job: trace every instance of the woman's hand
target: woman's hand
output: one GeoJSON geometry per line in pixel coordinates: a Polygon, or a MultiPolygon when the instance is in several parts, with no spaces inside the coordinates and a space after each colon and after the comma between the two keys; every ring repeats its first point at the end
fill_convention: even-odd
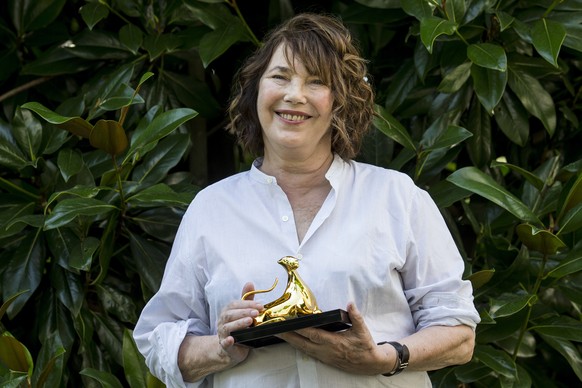
{"type": "Polygon", "coordinates": [[[379,347],[374,341],[364,321],[363,317],[354,304],[350,303],[347,308],[352,324],[350,329],[336,333],[314,328],[303,329],[278,335],[292,346],[312,357],[317,359],[324,363],[351,373],[372,375],[389,372],[396,362],[396,350],[390,351],[390,347],[379,347]]]}
{"type": "MultiPolygon", "coordinates": [[[[249,348],[247,347],[236,345],[234,339],[230,334],[231,332],[247,328],[252,324],[254,318],[262,311],[263,307],[260,303],[254,301],[251,296],[251,299],[245,300],[237,300],[230,303],[222,310],[217,323],[217,329],[218,341],[221,352],[221,356],[230,358],[232,366],[242,361],[248,356],[249,348]]],[[[254,291],[254,285],[251,283],[246,283],[243,288],[241,296],[250,291],[254,291]]]]}
{"type": "MultiPolygon", "coordinates": [[[[224,308],[219,317],[217,324],[218,335],[204,336],[187,335],[181,344],[178,355],[178,365],[184,381],[191,382],[197,381],[207,375],[230,368],[244,360],[248,356],[249,348],[235,344],[234,338],[229,334],[233,331],[246,328],[252,324],[252,319],[264,308],[261,304],[251,300],[240,300],[232,302],[224,308]]],[[[253,283],[248,283],[243,287],[242,294],[254,289],[253,283]]]]}

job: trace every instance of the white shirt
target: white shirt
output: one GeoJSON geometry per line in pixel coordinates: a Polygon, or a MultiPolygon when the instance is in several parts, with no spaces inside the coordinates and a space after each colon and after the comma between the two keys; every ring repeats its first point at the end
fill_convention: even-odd
{"type": "Polygon", "coordinates": [[[416,186],[406,174],[352,161],[346,162],[336,156],[326,176],[332,188],[301,243],[298,239],[290,203],[274,177],[262,173],[255,163],[250,170],[227,178],[202,190],[192,202],[184,216],[174,242],[160,289],[145,307],[134,331],[134,336],[150,370],[170,387],[212,386],[217,387],[414,387],[431,387],[427,372],[406,371],[393,377],[353,375],[326,365],[305,355],[284,343],[253,349],[245,361],[230,369],[210,376],[193,384],[184,384],[177,363],[178,348],[186,334],[205,335],[216,334],[218,317],[225,304],[239,298],[244,284],[251,280],[257,289],[268,289],[277,276],[281,282],[271,293],[256,295],[255,299],[267,304],[282,294],[286,283],[286,271],[275,261],[288,254],[300,258],[299,274],[313,292],[322,311],[345,308],[350,300],[355,302],[376,342],[398,340],[431,325],[467,325],[474,328],[480,320],[473,304],[471,283],[461,280],[464,264],[438,209],[428,194],[416,186]]]}

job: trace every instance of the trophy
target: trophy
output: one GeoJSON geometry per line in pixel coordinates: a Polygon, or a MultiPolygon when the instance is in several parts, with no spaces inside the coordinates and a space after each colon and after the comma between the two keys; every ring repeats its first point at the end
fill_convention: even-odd
{"type": "MultiPolygon", "coordinates": [[[[348,329],[351,325],[348,314],[345,310],[339,309],[323,312],[318,308],[315,296],[298,274],[299,260],[292,256],[286,256],[276,261],[286,270],[288,279],[284,293],[278,298],[271,302],[264,304],[264,310],[254,319],[253,324],[249,328],[232,332],[231,334],[234,338],[236,343],[253,347],[259,347],[283,341],[274,335],[309,327],[316,327],[330,331],[338,331],[348,329]]],[[[242,297],[243,301],[254,294],[271,292],[278,283],[277,277],[271,288],[264,290],[256,290],[245,293],[242,297]]]]}

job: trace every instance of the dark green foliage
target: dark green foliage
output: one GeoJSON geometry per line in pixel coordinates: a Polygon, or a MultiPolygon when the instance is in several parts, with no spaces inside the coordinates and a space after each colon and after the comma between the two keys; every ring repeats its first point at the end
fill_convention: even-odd
{"type": "Polygon", "coordinates": [[[222,131],[232,75],[268,29],[297,11],[312,10],[336,13],[348,24],[370,64],[370,79],[377,91],[377,118],[359,159],[406,172],[429,191],[441,209],[466,261],[466,276],[474,283],[476,304],[482,316],[473,360],[468,364],[431,373],[435,387],[565,387],[582,379],[582,241],[582,164],[580,119],[582,108],[582,0],[501,1],[497,0],[390,0],[328,1],[317,5],[299,1],[123,0],[57,0],[35,1],[7,0],[0,5],[0,253],[0,386],[159,386],[148,374],[130,334],[141,308],[158,286],[173,237],[185,207],[200,186],[244,167],[249,160],[222,131]]]}

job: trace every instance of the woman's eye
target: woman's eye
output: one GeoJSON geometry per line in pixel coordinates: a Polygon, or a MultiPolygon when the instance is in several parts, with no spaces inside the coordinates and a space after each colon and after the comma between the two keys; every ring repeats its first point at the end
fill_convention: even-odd
{"type": "Polygon", "coordinates": [[[310,81],[311,84],[318,85],[325,85],[325,83],[320,79],[314,79],[310,81]]]}
{"type": "Polygon", "coordinates": [[[276,74],[271,77],[274,79],[281,80],[285,80],[286,78],[285,76],[277,74],[276,74]]]}

